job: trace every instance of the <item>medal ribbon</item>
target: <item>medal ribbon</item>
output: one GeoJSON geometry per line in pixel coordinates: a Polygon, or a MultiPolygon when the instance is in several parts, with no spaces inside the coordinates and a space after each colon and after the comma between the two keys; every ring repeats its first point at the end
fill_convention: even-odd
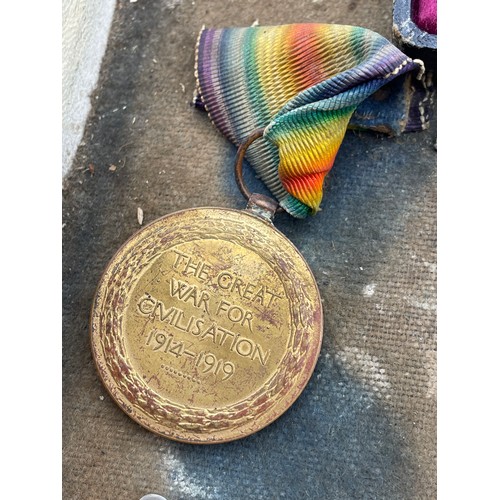
{"type": "Polygon", "coordinates": [[[320,24],[295,24],[282,26],[216,29],[202,29],[198,40],[196,58],[197,93],[195,104],[205,109],[216,127],[235,145],[240,145],[257,128],[265,127],[263,139],[255,142],[248,149],[246,158],[283,208],[293,216],[303,218],[318,211],[322,197],[324,178],[331,168],[348,126],[355,128],[367,128],[395,135],[408,131],[420,130],[428,126],[429,94],[422,79],[423,63],[411,59],[377,33],[360,27],[320,24]]]}

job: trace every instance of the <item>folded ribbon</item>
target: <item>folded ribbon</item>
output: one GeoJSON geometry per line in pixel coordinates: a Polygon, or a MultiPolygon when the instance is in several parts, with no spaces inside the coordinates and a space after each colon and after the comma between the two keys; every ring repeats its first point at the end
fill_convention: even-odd
{"type": "Polygon", "coordinates": [[[246,158],[285,210],[294,216],[302,218],[317,212],[322,198],[324,178],[332,166],[348,125],[394,134],[427,128],[429,96],[422,79],[423,63],[408,57],[383,37],[367,29],[350,26],[319,24],[296,24],[283,26],[215,29],[202,29],[198,39],[196,60],[197,93],[195,104],[204,108],[217,128],[234,144],[239,145],[257,128],[265,127],[264,140],[255,141],[247,151],[246,158]]]}

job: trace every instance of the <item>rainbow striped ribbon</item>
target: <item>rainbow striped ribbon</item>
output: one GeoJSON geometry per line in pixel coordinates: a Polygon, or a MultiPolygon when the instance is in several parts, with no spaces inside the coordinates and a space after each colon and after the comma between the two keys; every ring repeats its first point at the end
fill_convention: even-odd
{"type": "Polygon", "coordinates": [[[422,98],[416,103],[412,93],[414,89],[402,75],[422,76],[423,64],[409,58],[383,37],[367,29],[350,26],[319,24],[295,24],[282,26],[217,29],[202,29],[198,39],[196,69],[198,93],[195,103],[207,110],[212,121],[221,132],[238,146],[257,128],[265,127],[264,140],[255,141],[247,151],[246,158],[285,210],[294,216],[302,218],[317,212],[322,198],[324,178],[332,166],[348,125],[375,129],[395,134],[426,127],[428,120],[427,110],[422,111],[422,98]],[[391,89],[390,99],[380,96],[366,100],[384,86],[391,89]]]}

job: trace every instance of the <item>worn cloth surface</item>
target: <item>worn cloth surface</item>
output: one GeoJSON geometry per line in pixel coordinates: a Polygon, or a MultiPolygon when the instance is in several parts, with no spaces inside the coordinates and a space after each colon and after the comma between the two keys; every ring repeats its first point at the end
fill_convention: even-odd
{"type": "MultiPolygon", "coordinates": [[[[201,24],[218,27],[251,25],[258,17],[260,24],[273,25],[301,22],[322,22],[365,26],[390,38],[392,2],[383,0],[337,2],[249,1],[186,2],[182,1],[132,2],[118,2],[98,87],[93,96],[93,110],[71,171],[63,186],[63,499],[139,499],[147,493],[158,493],[169,499],[309,498],[314,499],[431,499],[436,497],[436,160],[434,123],[428,131],[392,138],[374,133],[348,131],[337,155],[335,169],[326,181],[320,214],[300,221],[282,213],[275,224],[300,249],[315,275],[323,300],[325,325],[323,347],[312,379],[296,403],[278,420],[252,437],[222,445],[196,446],[171,442],[144,430],[115,405],[100,382],[93,363],[89,342],[88,321],[93,295],[103,268],[122,243],[139,228],[137,209],[142,208],[145,224],[169,212],[196,206],[244,207],[244,202],[232,177],[235,149],[191,103],[194,90],[194,48],[201,24]]],[[[247,171],[248,181],[259,191],[266,191],[247,171]]]]}

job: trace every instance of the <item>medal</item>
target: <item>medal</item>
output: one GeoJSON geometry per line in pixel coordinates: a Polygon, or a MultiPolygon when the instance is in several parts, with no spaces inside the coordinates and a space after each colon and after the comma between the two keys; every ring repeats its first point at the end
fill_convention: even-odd
{"type": "MultiPolygon", "coordinates": [[[[142,426],[162,436],[187,443],[220,443],[248,436],[280,417],[300,395],[312,374],[320,352],[323,323],[321,300],[313,274],[295,246],[271,224],[275,212],[282,209],[299,218],[318,212],[323,179],[332,164],[347,125],[358,104],[387,81],[370,86],[361,81],[356,89],[350,84],[339,94],[338,81],[347,81],[336,73],[319,91],[308,69],[301,83],[305,90],[288,85],[277,97],[256,101],[246,87],[240,70],[248,64],[241,58],[231,70],[234,86],[224,92],[224,74],[239,42],[249,38],[258,54],[260,43],[270,44],[269,31],[251,28],[238,30],[203,30],[198,45],[197,74],[200,95],[196,104],[208,110],[213,121],[239,147],[236,164],[237,185],[248,200],[247,209],[196,208],[170,214],[149,224],[129,239],[113,257],[99,282],[91,315],[91,345],[96,366],[105,387],[121,409],[142,426]],[[247,158],[278,200],[249,192],[242,179],[242,163],[248,148],[247,158]],[[219,48],[233,35],[236,40],[226,54],[219,48]],[[247,108],[235,106],[244,96],[250,104],[247,108]]],[[[325,36],[326,25],[295,25],[291,27],[276,27],[271,40],[287,35],[311,43],[304,33],[325,36]]],[[[419,66],[401,54],[394,60],[391,47],[390,67],[383,66],[383,74],[396,76],[419,66]]],[[[346,27],[334,27],[341,36],[350,35],[346,27]]],[[[318,73],[315,77],[322,83],[326,75],[318,73]]]]}
{"type": "MultiPolygon", "coordinates": [[[[246,211],[217,208],[198,208],[174,213],[152,222],[127,241],[109,263],[98,287],[91,318],[92,346],[95,361],[103,383],[119,406],[141,425],[165,437],[192,443],[218,443],[240,438],[257,431],[279,417],[299,396],[313,372],[320,350],[322,335],[322,316],[321,301],[315,280],[306,262],[292,243],[273,226],[272,218],[279,205],[263,195],[250,195],[246,211]]],[[[248,194],[241,177],[241,164],[248,142],[239,150],[237,166],[239,185],[248,194]]]]}

